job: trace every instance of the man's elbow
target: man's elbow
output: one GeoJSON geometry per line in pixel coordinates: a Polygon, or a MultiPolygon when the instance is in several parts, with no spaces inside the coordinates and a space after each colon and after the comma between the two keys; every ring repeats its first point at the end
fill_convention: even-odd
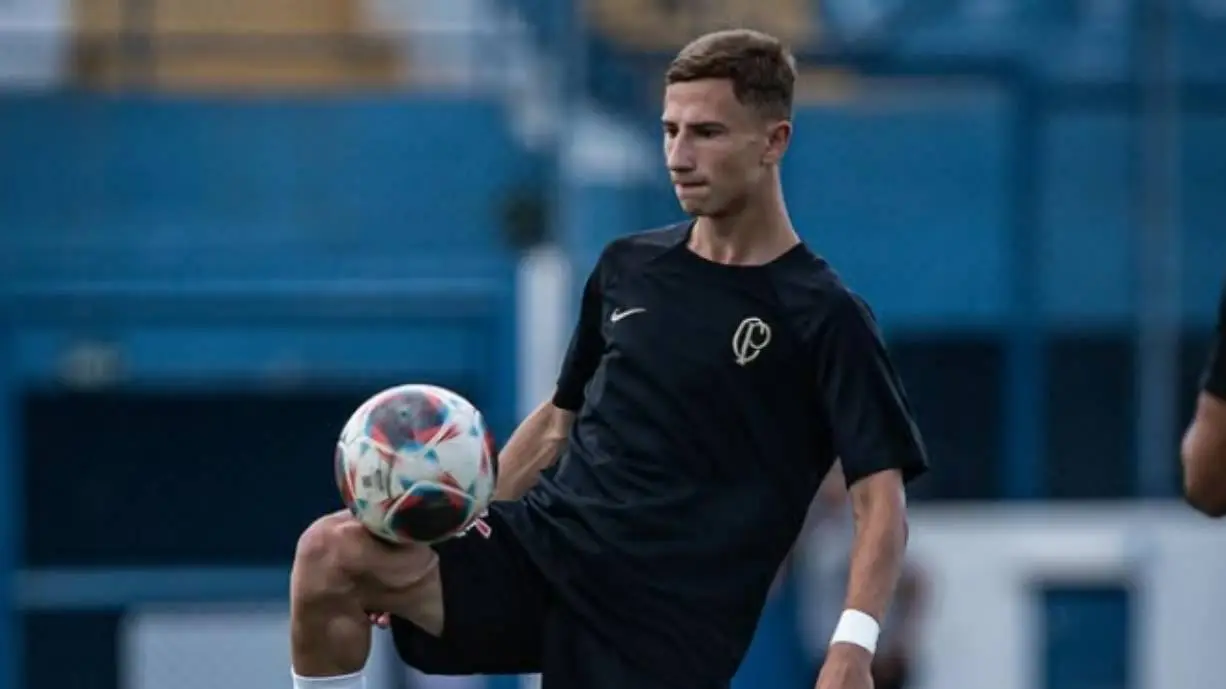
{"type": "Polygon", "coordinates": [[[1184,493],[1185,501],[1193,508],[1205,515],[1214,518],[1226,517],[1226,487],[1218,485],[1211,481],[1201,479],[1194,474],[1186,474],[1184,482],[1184,493]]]}
{"type": "Polygon", "coordinates": [[[1226,517],[1226,400],[1204,391],[1198,397],[1195,415],[1184,436],[1181,446],[1181,460],[1183,471],[1185,500],[1193,507],[1206,515],[1213,517],[1226,517]]]}
{"type": "Polygon", "coordinates": [[[1217,456],[1218,453],[1207,453],[1201,448],[1192,443],[1185,442],[1182,453],[1182,462],[1184,471],[1183,488],[1186,502],[1196,510],[1212,518],[1226,517],[1226,478],[1220,470],[1216,471],[1212,469],[1226,464],[1226,457],[1217,456]]]}

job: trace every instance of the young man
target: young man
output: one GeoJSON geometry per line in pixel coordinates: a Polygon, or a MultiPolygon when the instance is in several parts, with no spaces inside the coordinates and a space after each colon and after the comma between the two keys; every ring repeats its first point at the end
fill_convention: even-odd
{"type": "Polygon", "coordinates": [[[1182,448],[1185,494],[1189,503],[1204,514],[1214,517],[1226,517],[1226,291],[1223,291],[1219,306],[1217,333],[1202,380],[1202,389],[1198,397],[1195,417],[1183,439],[1182,448]]]}
{"type": "Polygon", "coordinates": [[[730,31],[704,36],[682,50],[667,72],[662,139],[676,195],[693,222],[617,239],[606,248],[584,287],[579,318],[553,397],[525,419],[502,451],[499,494],[488,515],[489,536],[471,534],[430,548],[382,546],[344,513],[325,517],[308,528],[298,544],[292,579],[292,662],[298,689],[352,689],[361,686],[360,672],[370,644],[369,609],[389,612],[397,648],[407,664],[432,674],[508,674],[542,672],[544,689],[713,689],[727,687],[750,641],[775,572],[795,541],[817,488],[837,455],[841,457],[857,521],[846,608],[817,684],[820,689],[868,689],[877,631],[900,575],[907,536],[904,482],[927,468],[922,442],[869,310],[800,240],[789,223],[778,168],[790,141],[794,62],[777,40],[757,32],[730,31]],[[555,475],[544,479],[539,473],[561,457],[555,475]]]}

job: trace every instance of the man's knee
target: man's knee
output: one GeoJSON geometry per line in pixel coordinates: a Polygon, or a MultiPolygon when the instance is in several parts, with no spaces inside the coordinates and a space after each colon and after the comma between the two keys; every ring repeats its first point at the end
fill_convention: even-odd
{"type": "Polygon", "coordinates": [[[367,610],[395,614],[410,620],[432,633],[438,634],[442,624],[442,598],[437,555],[430,547],[418,544],[391,545],[378,541],[358,522],[346,512],[326,516],[316,521],[302,533],[296,549],[291,584],[292,598],[300,606],[321,607],[332,603],[358,605],[367,610]]]}
{"type": "Polygon", "coordinates": [[[361,540],[362,534],[354,531],[362,528],[360,524],[340,512],[317,519],[300,535],[295,552],[292,576],[292,595],[296,598],[311,598],[322,595],[351,593],[362,568],[361,540]]]}

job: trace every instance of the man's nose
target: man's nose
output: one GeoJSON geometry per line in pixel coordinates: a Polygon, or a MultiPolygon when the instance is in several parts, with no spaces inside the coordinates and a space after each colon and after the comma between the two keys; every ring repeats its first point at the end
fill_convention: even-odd
{"type": "Polygon", "coordinates": [[[676,137],[670,141],[666,147],[666,160],[668,168],[671,172],[678,173],[685,173],[693,170],[695,166],[690,146],[680,137],[676,137]]]}

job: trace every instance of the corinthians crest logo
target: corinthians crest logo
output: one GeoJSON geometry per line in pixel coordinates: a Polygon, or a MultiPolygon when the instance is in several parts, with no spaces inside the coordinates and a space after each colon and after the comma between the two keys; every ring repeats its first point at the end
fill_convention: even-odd
{"type": "Polygon", "coordinates": [[[744,366],[756,359],[760,354],[770,343],[772,335],[771,329],[761,318],[751,317],[743,320],[736,329],[732,339],[732,347],[737,365],[744,366]]]}

